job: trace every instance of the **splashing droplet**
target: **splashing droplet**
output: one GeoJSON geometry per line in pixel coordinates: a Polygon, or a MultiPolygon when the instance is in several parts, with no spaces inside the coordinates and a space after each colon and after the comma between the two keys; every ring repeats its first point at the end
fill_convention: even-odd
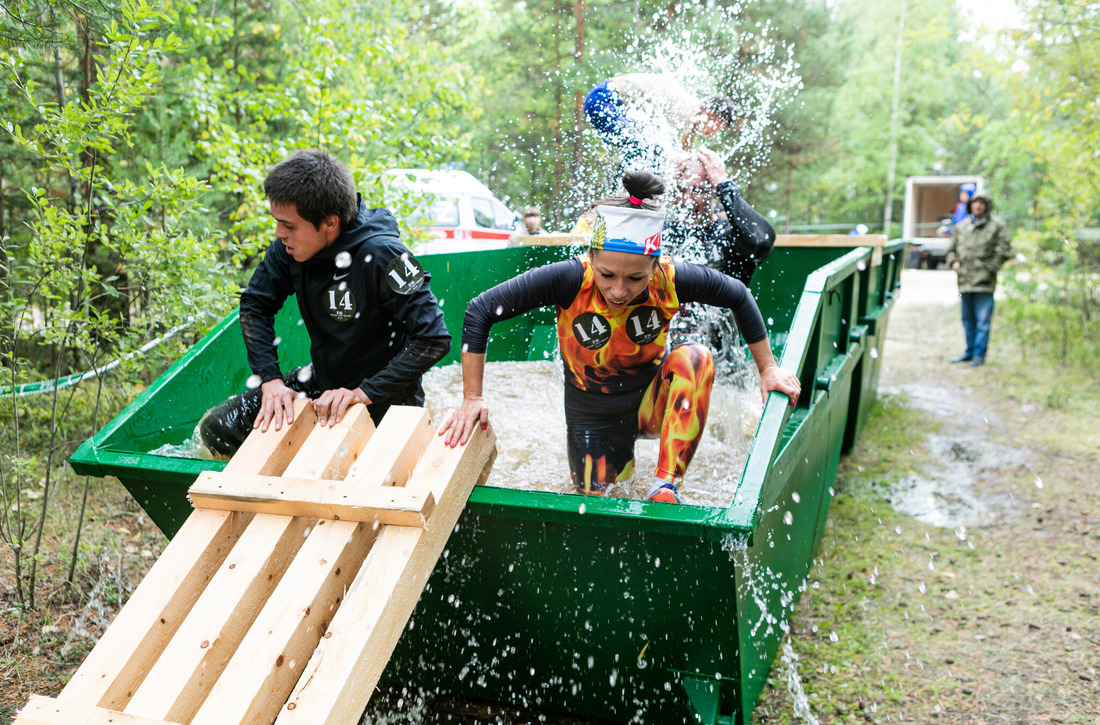
{"type": "Polygon", "coordinates": [[[260,387],[262,383],[260,376],[256,374],[252,374],[246,381],[246,387],[249,389],[254,389],[260,387]]]}

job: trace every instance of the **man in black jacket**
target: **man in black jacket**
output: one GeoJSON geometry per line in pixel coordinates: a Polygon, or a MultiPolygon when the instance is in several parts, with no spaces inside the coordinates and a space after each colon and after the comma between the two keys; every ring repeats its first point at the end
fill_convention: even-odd
{"type": "Polygon", "coordinates": [[[255,427],[265,432],[272,423],[277,430],[293,421],[293,401],[300,393],[311,397],[320,425],[339,423],[350,404],[364,403],[376,424],[392,404],[424,405],[421,375],[449,351],[451,340],[427,275],[399,239],[396,221],[387,209],[366,209],[347,168],[321,150],[298,151],[271,169],[263,185],[276,226],[275,238],[240,298],[240,322],[255,387],[209,411],[199,426],[203,441],[215,454],[231,456],[255,427]],[[283,375],[278,364],[274,317],[291,293],[295,296],[310,339],[310,364],[283,375]]]}

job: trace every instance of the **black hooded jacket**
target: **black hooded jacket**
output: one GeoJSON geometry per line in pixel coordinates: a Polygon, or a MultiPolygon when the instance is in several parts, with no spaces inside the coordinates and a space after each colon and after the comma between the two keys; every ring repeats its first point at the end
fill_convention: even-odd
{"type": "Polygon", "coordinates": [[[775,231],[769,222],[743,199],[733,181],[726,180],[717,186],[716,193],[726,215],[705,226],[695,226],[669,218],[664,228],[664,242],[677,254],[701,253],[709,266],[748,285],[757,266],[764,261],[771,252],[776,238],[775,231]]]}
{"type": "Polygon", "coordinates": [[[420,376],[450,350],[451,339],[437,301],[428,284],[429,276],[400,241],[396,221],[386,208],[367,209],[360,196],[355,221],[327,247],[303,264],[292,259],[279,239],[272,242],[240,300],[240,322],[251,369],[265,382],[281,376],[276,351],[274,317],[291,294],[295,294],[311,343],[314,383],[319,390],[360,387],[373,403],[423,401],[420,376]]]}

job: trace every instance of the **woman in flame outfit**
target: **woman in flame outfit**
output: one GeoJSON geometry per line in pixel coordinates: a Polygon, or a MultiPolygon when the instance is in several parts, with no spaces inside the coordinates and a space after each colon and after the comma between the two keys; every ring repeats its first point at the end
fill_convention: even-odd
{"type": "Polygon", "coordinates": [[[559,346],[565,367],[565,406],[569,463],[574,484],[581,493],[600,493],[633,475],[633,448],[637,436],[660,437],[659,458],[647,500],[678,503],[677,489],[696,450],[705,425],[715,370],[710,351],[699,343],[688,343],[666,350],[668,324],[682,304],[695,302],[731,308],[759,371],[763,398],[772,390],[787,394],[795,405],[801,388],[797,377],[775,365],[759,308],[744,284],[707,267],[659,256],[664,215],[652,200],[664,194],[664,182],[647,171],[629,171],[622,178],[627,195],[597,202],[598,217],[589,252],[579,257],[530,270],[479,295],[468,305],[463,328],[463,402],[440,430],[448,446],[463,445],[476,425],[488,425],[488,406],[482,395],[485,357],[491,324],[543,306],[556,305],[559,346]]]}

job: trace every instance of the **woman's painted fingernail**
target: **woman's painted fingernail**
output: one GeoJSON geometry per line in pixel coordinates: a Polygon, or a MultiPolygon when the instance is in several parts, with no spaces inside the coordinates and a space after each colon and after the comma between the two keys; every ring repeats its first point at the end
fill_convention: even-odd
{"type": "Polygon", "coordinates": [[[482,430],[486,430],[487,428],[487,424],[482,424],[481,428],[482,430]]]}

